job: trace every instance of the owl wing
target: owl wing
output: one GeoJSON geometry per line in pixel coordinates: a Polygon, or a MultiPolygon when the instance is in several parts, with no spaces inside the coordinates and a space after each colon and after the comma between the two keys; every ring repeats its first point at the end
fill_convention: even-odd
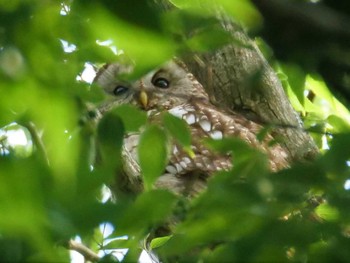
{"type": "MultiPolygon", "coordinates": [[[[172,143],[169,161],[166,167],[163,175],[159,177],[155,184],[155,188],[163,188],[168,189],[172,192],[186,196],[194,196],[201,192],[206,188],[207,178],[216,172],[229,170],[232,166],[232,157],[228,154],[220,154],[206,147],[202,140],[207,138],[218,139],[233,137],[241,139],[253,147],[258,149],[267,154],[271,171],[277,171],[288,166],[287,153],[280,145],[269,146],[273,140],[272,135],[268,135],[261,141],[257,140],[257,135],[263,127],[255,122],[250,121],[238,114],[229,114],[217,108],[210,104],[199,102],[193,102],[178,106],[168,110],[169,113],[184,120],[188,125],[192,138],[192,142],[191,146],[194,157],[189,155],[188,151],[184,151],[182,147],[175,142],[172,143]]],[[[141,175],[138,163],[138,155],[137,150],[140,136],[140,132],[127,134],[124,139],[124,150],[125,168],[126,172],[130,171],[129,177],[136,178],[141,175]]],[[[151,122],[159,122],[156,120],[151,118],[151,122]]],[[[156,116],[160,116],[159,111],[156,116]]]]}
{"type": "Polygon", "coordinates": [[[269,146],[273,139],[271,135],[267,135],[262,141],[257,140],[257,135],[263,127],[258,124],[248,120],[244,117],[238,114],[229,114],[208,103],[198,102],[199,101],[186,104],[170,109],[169,112],[175,116],[185,120],[189,126],[192,137],[192,143],[191,147],[195,157],[192,157],[177,144],[173,144],[170,159],[163,176],[160,177],[156,183],[156,187],[165,188],[169,189],[176,193],[192,196],[196,195],[206,187],[206,182],[208,177],[217,171],[228,170],[232,167],[232,159],[229,154],[223,155],[208,149],[202,141],[207,138],[220,139],[230,137],[235,137],[241,139],[253,147],[257,148],[268,155],[270,170],[276,171],[288,166],[287,155],[286,151],[279,145],[269,146]]]}

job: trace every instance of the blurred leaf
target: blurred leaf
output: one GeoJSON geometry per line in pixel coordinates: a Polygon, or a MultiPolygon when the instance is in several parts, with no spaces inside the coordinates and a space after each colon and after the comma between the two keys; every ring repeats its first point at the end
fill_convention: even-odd
{"type": "Polygon", "coordinates": [[[348,172],[348,168],[347,161],[349,161],[350,157],[350,148],[344,146],[349,145],[350,145],[350,134],[348,133],[346,134],[342,134],[334,135],[333,137],[332,144],[330,149],[322,158],[322,165],[327,168],[328,171],[337,174],[339,177],[343,172],[348,172]]]}
{"type": "Polygon", "coordinates": [[[206,140],[206,142],[211,148],[224,154],[231,153],[233,162],[233,169],[238,170],[236,171],[241,171],[241,176],[250,174],[256,172],[254,171],[259,171],[261,174],[263,171],[267,172],[267,156],[263,153],[258,150],[253,148],[241,139],[237,138],[225,138],[221,140],[206,140]]]}
{"type": "Polygon", "coordinates": [[[120,164],[121,166],[121,161],[120,157],[121,149],[123,143],[124,131],[124,127],[122,122],[119,117],[111,112],[105,114],[99,123],[98,128],[98,140],[99,146],[101,151],[102,163],[110,172],[114,171],[117,166],[118,168],[120,164]]]}
{"type": "Polygon", "coordinates": [[[189,2],[191,1],[181,0],[169,0],[169,2],[170,2],[177,7],[182,9],[184,8],[195,7],[199,8],[200,6],[198,1],[193,1],[189,2]]]}
{"type": "Polygon", "coordinates": [[[76,128],[78,119],[74,104],[65,98],[53,93],[46,97],[42,95],[39,103],[38,100],[39,95],[32,103],[38,103],[39,107],[33,108],[32,118],[36,121],[37,129],[44,129],[43,142],[46,148],[47,154],[53,173],[58,184],[57,187],[64,187],[68,194],[76,184],[75,174],[77,169],[77,165],[79,138],[75,137],[69,138],[69,132],[72,132],[76,128]]]}
{"type": "Polygon", "coordinates": [[[168,156],[168,151],[167,146],[168,142],[167,137],[165,133],[162,129],[154,125],[147,127],[146,129],[141,135],[138,148],[138,152],[140,163],[141,170],[144,178],[145,188],[148,190],[152,189],[153,184],[160,175],[164,172],[168,156]]]}
{"type": "Polygon", "coordinates": [[[102,263],[111,263],[120,262],[117,257],[112,254],[109,254],[105,255],[97,262],[102,263]]]}
{"type": "Polygon", "coordinates": [[[200,52],[204,52],[217,49],[217,48],[221,47],[226,44],[232,39],[231,35],[230,35],[220,27],[217,25],[216,27],[208,28],[197,33],[187,41],[186,40],[186,44],[191,50],[200,52]]]}
{"type": "MultiPolygon", "coordinates": [[[[105,40],[112,39],[117,48],[124,51],[135,60],[136,69],[135,71],[137,74],[137,69],[143,69],[151,67],[156,67],[172,57],[175,51],[175,47],[170,38],[160,34],[132,24],[129,24],[114,16],[105,9],[95,6],[94,9],[93,15],[91,24],[91,29],[96,39],[105,40]],[[144,56],[145,52],[149,55],[146,57],[144,56]]],[[[109,57],[105,57],[106,62],[107,61],[112,59],[109,57]]]]}
{"type": "Polygon", "coordinates": [[[309,75],[306,78],[306,88],[313,91],[316,95],[314,102],[314,104],[318,106],[319,107],[319,111],[325,111],[327,115],[333,114],[338,116],[342,118],[348,122],[350,122],[350,114],[346,107],[335,98],[329,90],[326,85],[322,80],[319,80],[309,75]]]}
{"type": "Polygon", "coordinates": [[[224,10],[235,20],[239,21],[248,27],[253,28],[259,26],[262,22],[262,18],[260,14],[252,4],[249,0],[235,0],[237,1],[221,0],[216,1],[208,0],[204,1],[196,0],[192,1],[176,0],[171,0],[170,2],[179,8],[184,9],[188,9],[195,13],[209,14],[214,15],[218,5],[222,6],[223,10],[224,10]]]}
{"type": "Polygon", "coordinates": [[[125,104],[127,105],[121,105],[110,111],[112,112],[118,116],[122,120],[125,127],[126,132],[134,132],[139,131],[140,127],[146,124],[147,116],[146,112],[142,111],[138,109],[134,106],[125,104]]]}
{"type": "Polygon", "coordinates": [[[309,128],[308,127],[308,132],[312,133],[316,133],[321,135],[321,136],[325,134],[327,131],[327,123],[323,122],[319,122],[313,125],[309,128]]]}
{"type": "Polygon", "coordinates": [[[132,242],[131,242],[127,239],[122,238],[118,239],[117,238],[114,240],[109,242],[101,248],[106,249],[112,249],[125,248],[129,247],[132,242]]]}
{"type": "Polygon", "coordinates": [[[191,134],[189,130],[188,124],[183,120],[172,115],[166,112],[163,116],[163,123],[165,127],[170,133],[182,146],[186,147],[190,147],[191,143],[191,134]]]}
{"type": "MultiPolygon", "coordinates": [[[[135,25],[139,27],[146,28],[150,30],[156,31],[161,29],[159,18],[160,14],[161,14],[157,8],[148,1],[130,0],[128,2],[118,1],[118,2],[111,0],[101,0],[97,2],[106,10],[109,10],[114,16],[122,19],[126,22],[135,25]]],[[[83,1],[76,1],[84,6],[87,2],[83,1]]]]}
{"type": "Polygon", "coordinates": [[[307,164],[303,165],[299,164],[300,165],[294,165],[291,169],[281,171],[278,175],[272,177],[271,179],[273,184],[275,197],[281,202],[290,203],[302,202],[306,194],[313,185],[317,189],[325,184],[325,172],[322,168],[317,165],[311,164],[307,164]]]}
{"type": "Polygon", "coordinates": [[[327,221],[335,221],[339,220],[339,214],[338,210],[334,207],[331,206],[327,204],[322,204],[318,206],[315,211],[319,217],[320,216],[323,219],[327,221]]]}
{"type": "Polygon", "coordinates": [[[126,234],[138,235],[143,238],[151,227],[159,226],[159,224],[164,223],[168,218],[175,204],[176,198],[173,194],[167,191],[163,190],[154,190],[145,192],[138,196],[134,204],[129,206],[127,210],[123,215],[120,222],[117,224],[120,230],[119,233],[126,234]]]}
{"type": "Polygon", "coordinates": [[[240,21],[238,22],[242,23],[249,28],[254,29],[260,26],[261,26],[263,19],[261,15],[255,7],[251,2],[250,0],[238,0],[234,1],[226,0],[218,0],[217,2],[222,5],[224,9],[235,21],[240,21]]]}
{"type": "MultiPolygon", "coordinates": [[[[39,161],[35,157],[24,159],[19,159],[7,157],[5,158],[0,158],[0,205],[1,209],[0,226],[0,231],[2,234],[2,238],[7,236],[21,240],[21,238],[26,237],[25,240],[29,240],[31,245],[25,253],[33,253],[32,249],[42,252],[41,259],[48,260],[51,258],[49,254],[43,253],[53,246],[49,237],[52,233],[47,220],[48,204],[52,199],[52,182],[49,170],[39,161]]],[[[53,255],[56,253],[52,251],[53,255]]]]}
{"type": "MultiPolygon", "coordinates": [[[[287,81],[285,81],[281,80],[286,92],[291,103],[293,107],[296,111],[301,112],[302,116],[305,116],[306,111],[306,106],[304,107],[300,102],[298,98],[292,89],[287,81]]],[[[280,73],[279,76],[280,78],[280,73]]],[[[310,104],[312,105],[311,102],[310,104]]]]}
{"type": "Polygon", "coordinates": [[[306,77],[305,72],[303,72],[301,68],[296,65],[288,64],[282,64],[281,67],[282,68],[284,73],[288,76],[287,80],[291,88],[301,104],[302,105],[304,106],[305,94],[304,96],[305,86],[305,79],[306,77]]]}
{"type": "Polygon", "coordinates": [[[350,132],[350,122],[347,121],[340,117],[336,115],[331,115],[327,118],[327,122],[333,127],[335,133],[339,133],[350,132]]]}
{"type": "Polygon", "coordinates": [[[220,243],[223,240],[228,241],[243,238],[256,231],[264,224],[264,220],[269,213],[267,207],[261,201],[258,195],[248,186],[240,183],[227,174],[214,177],[214,181],[205,192],[196,200],[183,223],[182,221],[178,227],[173,237],[160,249],[170,255],[180,255],[186,252],[193,251],[200,246],[220,243]]]}
{"type": "MultiPolygon", "coordinates": [[[[37,143],[27,153],[20,156],[12,153],[0,156],[0,261],[29,262],[69,261],[69,251],[56,248],[57,240],[79,235],[89,247],[98,251],[103,238],[101,233],[93,230],[102,223],[110,222],[115,229],[113,236],[127,233],[129,240],[109,243],[106,248],[126,247],[130,249],[124,261],[136,262],[140,254],[140,242],[153,230],[171,224],[175,231],[174,236],[157,237],[151,241],[151,247],[163,252],[168,262],[221,262],[242,261],[249,262],[294,261],[331,262],[346,261],[349,257],[349,191],[347,186],[349,178],[349,129],[350,117],[346,102],[336,100],[322,79],[295,66],[285,65],[280,68],[280,77],[295,107],[306,119],[306,126],[315,131],[320,146],[330,146],[315,162],[296,164],[292,168],[270,175],[264,154],[235,139],[207,142],[220,153],[230,153],[233,157],[233,168],[229,171],[222,171],[209,178],[207,191],[191,199],[181,199],[166,191],[150,190],[155,181],[164,171],[167,156],[168,132],[185,148],[191,144],[190,134],[182,121],[170,116],[164,116],[165,131],[156,126],[147,126],[147,114],[130,106],[117,107],[105,115],[96,130],[102,164],[91,166],[95,159],[94,139],[95,133],[94,123],[81,127],[78,122],[88,109],[82,105],[88,102],[99,104],[103,98],[100,91],[83,83],[78,76],[87,64],[91,65],[125,59],[135,62],[137,66],[134,77],[189,49],[209,52],[228,41],[234,45],[241,45],[239,39],[231,39],[217,26],[221,22],[216,18],[217,5],[222,5],[229,16],[248,30],[254,30],[263,25],[260,15],[248,0],[192,1],[171,0],[181,9],[163,13],[147,1],[113,1],[109,0],[89,2],[79,0],[58,2],[46,1],[14,1],[0,2],[0,126],[13,133],[11,123],[24,124],[33,123],[48,163],[40,156],[37,143]],[[133,200],[118,198],[116,202],[101,202],[101,186],[115,178],[121,163],[120,152],[125,132],[138,132],[142,130],[140,157],[148,191],[141,194],[133,200]],[[309,201],[315,193],[326,198],[327,202],[315,208],[309,201]],[[309,219],[314,213],[326,220],[322,224],[309,219]],[[303,93],[303,88],[312,91],[307,98],[303,93]],[[332,136],[328,132],[341,133],[332,136]]],[[[337,45],[331,44],[332,53],[317,48],[312,55],[335,59],[346,57],[346,52],[337,52],[337,45]]],[[[268,59],[273,60],[277,54],[272,48],[268,59]]],[[[345,83],[348,79],[339,73],[339,78],[345,83]]],[[[309,7],[318,7],[320,3],[314,3],[309,7]]],[[[29,143],[34,138],[26,135],[29,143]]]]}

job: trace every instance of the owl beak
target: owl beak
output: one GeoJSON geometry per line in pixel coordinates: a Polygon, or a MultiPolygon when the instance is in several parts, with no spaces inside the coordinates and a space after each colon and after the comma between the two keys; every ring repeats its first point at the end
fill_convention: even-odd
{"type": "Polygon", "coordinates": [[[139,95],[139,99],[142,106],[146,109],[147,109],[148,103],[149,102],[147,93],[143,90],[141,90],[139,95]]]}

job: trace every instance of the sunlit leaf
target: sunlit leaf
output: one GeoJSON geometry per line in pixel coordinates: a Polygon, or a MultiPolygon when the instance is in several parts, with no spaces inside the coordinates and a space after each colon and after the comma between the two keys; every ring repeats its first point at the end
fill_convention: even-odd
{"type": "Polygon", "coordinates": [[[336,208],[331,206],[327,204],[322,204],[318,206],[315,211],[319,217],[320,216],[323,219],[327,221],[335,221],[339,219],[339,212],[336,208]]]}
{"type": "Polygon", "coordinates": [[[286,74],[288,79],[287,80],[291,88],[301,104],[302,105],[304,105],[305,95],[304,96],[305,84],[305,74],[302,70],[302,69],[294,65],[288,64],[284,64],[280,66],[286,74]]]}
{"type": "Polygon", "coordinates": [[[237,21],[239,21],[245,25],[251,28],[255,28],[261,25],[262,21],[262,18],[260,14],[250,0],[239,0],[235,1],[225,0],[218,0],[217,2],[222,5],[225,11],[229,14],[237,21]]]}
{"type": "Polygon", "coordinates": [[[169,239],[171,239],[172,235],[168,235],[170,236],[165,236],[157,238],[152,239],[150,246],[151,249],[154,249],[162,246],[167,242],[168,242],[169,239]]]}
{"type": "Polygon", "coordinates": [[[336,133],[340,133],[349,132],[350,130],[350,122],[347,121],[340,117],[336,115],[330,115],[327,119],[328,123],[333,127],[334,130],[332,131],[336,133]]]}
{"type": "Polygon", "coordinates": [[[282,81],[283,84],[285,88],[287,94],[292,105],[295,110],[302,113],[302,115],[305,115],[305,111],[307,111],[307,110],[300,102],[300,101],[297,96],[292,89],[287,81],[282,81]]]}
{"type": "Polygon", "coordinates": [[[344,119],[345,121],[350,123],[350,113],[346,107],[334,97],[326,85],[323,81],[312,77],[312,76],[308,75],[306,79],[306,88],[312,90],[315,95],[314,104],[319,107],[319,111],[323,112],[327,117],[332,114],[344,119]]]}

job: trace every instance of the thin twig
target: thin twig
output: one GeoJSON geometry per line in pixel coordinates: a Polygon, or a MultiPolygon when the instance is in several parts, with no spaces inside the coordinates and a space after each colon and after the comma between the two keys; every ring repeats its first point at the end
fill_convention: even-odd
{"type": "Polygon", "coordinates": [[[29,130],[28,131],[31,135],[33,143],[36,146],[39,153],[43,159],[44,160],[49,164],[49,160],[47,155],[45,147],[41,139],[35,126],[33,122],[24,122],[20,124],[22,125],[29,130]]]}

